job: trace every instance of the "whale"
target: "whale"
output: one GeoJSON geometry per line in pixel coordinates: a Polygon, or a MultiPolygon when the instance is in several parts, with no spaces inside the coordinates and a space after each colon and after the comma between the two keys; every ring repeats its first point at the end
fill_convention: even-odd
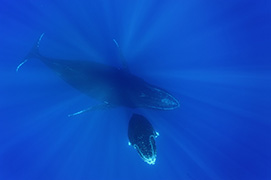
{"type": "Polygon", "coordinates": [[[128,131],[129,145],[133,146],[137,151],[139,155],[142,159],[145,162],[151,165],[154,165],[156,160],[157,154],[155,139],[158,137],[159,133],[155,131],[153,127],[149,121],[148,122],[147,118],[142,115],[138,114],[133,114],[129,122],[128,129],[128,131]]]}
{"type": "Polygon", "coordinates": [[[90,110],[121,106],[132,108],[148,108],[162,110],[171,110],[179,107],[179,102],[174,96],[167,91],[161,88],[151,84],[130,72],[126,66],[119,68],[91,60],[80,60],[60,59],[48,57],[41,54],[39,50],[40,44],[44,34],[42,34],[33,47],[16,69],[17,72],[22,65],[30,59],[38,59],[55,72],[62,79],[70,85],[84,94],[101,102],[101,104],[96,105],[72,114],[70,115],[77,115],[90,110]]]}

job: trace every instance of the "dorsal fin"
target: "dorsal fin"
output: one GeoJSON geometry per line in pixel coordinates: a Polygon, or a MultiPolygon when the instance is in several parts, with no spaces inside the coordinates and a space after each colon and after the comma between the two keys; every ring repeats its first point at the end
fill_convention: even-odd
{"type": "Polygon", "coordinates": [[[113,40],[116,45],[118,49],[118,51],[122,65],[122,69],[129,72],[129,69],[126,61],[120,48],[118,43],[114,38],[113,40]]]}

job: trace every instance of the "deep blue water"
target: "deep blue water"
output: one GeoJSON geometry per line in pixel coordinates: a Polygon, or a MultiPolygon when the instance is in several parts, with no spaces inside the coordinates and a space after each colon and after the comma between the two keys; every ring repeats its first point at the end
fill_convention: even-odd
{"type": "Polygon", "coordinates": [[[56,179],[63,180],[95,179],[132,180],[159,179],[210,180],[271,180],[271,23],[271,5],[269,1],[246,1],[242,0],[226,1],[187,1],[169,0],[165,1],[143,0],[134,1],[116,0],[68,0],[1,0],[0,11],[0,116],[0,180],[56,179]],[[16,73],[16,68],[42,33],[46,33],[40,45],[40,52],[49,57],[79,60],[93,60],[117,67],[121,67],[118,50],[112,40],[114,38],[118,41],[131,72],[149,82],[165,89],[174,95],[180,102],[180,108],[170,111],[162,111],[146,109],[132,109],[120,107],[89,112],[73,117],[68,117],[69,114],[100,103],[76,90],[59,78],[56,74],[37,59],[31,59],[16,73]],[[157,150],[157,160],[155,165],[149,165],[141,160],[137,153],[128,143],[127,135],[129,119],[134,112],[142,114],[149,120],[160,135],[156,140],[157,150]]]}

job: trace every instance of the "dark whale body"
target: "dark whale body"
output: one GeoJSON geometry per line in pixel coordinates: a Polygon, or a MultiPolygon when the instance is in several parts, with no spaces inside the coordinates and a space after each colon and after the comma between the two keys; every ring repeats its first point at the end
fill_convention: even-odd
{"type": "MultiPolygon", "coordinates": [[[[141,78],[134,75],[125,69],[119,69],[115,67],[92,61],[64,60],[45,57],[38,52],[39,45],[42,35],[25,59],[35,58],[39,59],[51,69],[57,73],[61,78],[69,84],[83,93],[91,97],[106,103],[111,106],[123,106],[132,108],[136,108],[138,107],[165,110],[170,110],[179,107],[179,102],[171,94],[164,90],[148,83],[141,78]]],[[[22,62],[18,67],[17,70],[23,64],[22,62]]]]}
{"type": "Polygon", "coordinates": [[[129,122],[128,133],[128,137],[131,145],[135,148],[142,159],[149,164],[155,164],[157,153],[156,148],[155,139],[158,135],[158,134],[154,129],[150,122],[143,116],[138,114],[133,114],[129,122]]]}

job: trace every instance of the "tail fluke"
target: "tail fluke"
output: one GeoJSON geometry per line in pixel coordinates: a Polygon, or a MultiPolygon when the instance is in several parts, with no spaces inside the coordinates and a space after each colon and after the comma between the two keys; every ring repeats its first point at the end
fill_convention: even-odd
{"type": "Polygon", "coordinates": [[[24,61],[17,66],[16,71],[17,72],[18,72],[19,68],[29,60],[27,59],[24,60],[24,61]]]}
{"type": "Polygon", "coordinates": [[[22,62],[17,66],[16,71],[17,73],[18,71],[22,65],[26,63],[29,60],[27,59],[36,58],[40,57],[39,48],[41,39],[43,38],[44,34],[43,32],[41,35],[34,45],[31,50],[26,56],[22,62]]]}

